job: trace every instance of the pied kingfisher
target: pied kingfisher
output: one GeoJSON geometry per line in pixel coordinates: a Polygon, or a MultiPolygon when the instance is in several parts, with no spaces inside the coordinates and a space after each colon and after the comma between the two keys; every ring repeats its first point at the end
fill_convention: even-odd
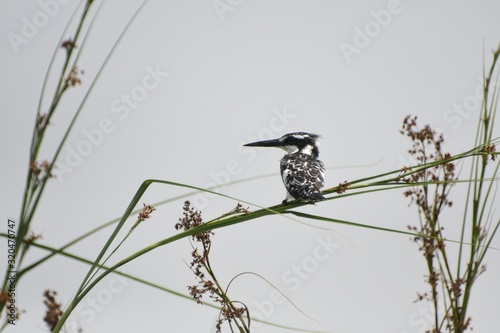
{"type": "Polygon", "coordinates": [[[287,153],[280,161],[281,176],[287,192],[286,199],[282,202],[287,203],[296,199],[302,199],[314,202],[325,199],[322,194],[321,190],[324,185],[324,164],[318,158],[319,154],[318,141],[319,135],[302,132],[284,134],[281,138],[250,143],[243,145],[253,147],[276,147],[284,149],[287,153]]]}

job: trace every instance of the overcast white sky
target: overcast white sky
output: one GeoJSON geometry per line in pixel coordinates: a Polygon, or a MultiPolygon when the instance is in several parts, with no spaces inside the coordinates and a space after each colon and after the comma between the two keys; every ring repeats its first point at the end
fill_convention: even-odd
{"type": "MultiPolygon", "coordinates": [[[[122,214],[141,182],[152,177],[203,186],[271,173],[275,176],[223,188],[222,192],[265,207],[280,202],[285,195],[277,169],[283,151],[242,149],[242,143],[279,136],[289,132],[306,131],[322,134],[320,157],[327,166],[327,186],[399,168],[407,163],[409,142],[397,133],[406,114],[418,115],[422,125],[428,123],[446,133],[445,149],[454,154],[472,148],[476,130],[482,70],[491,63],[491,51],[500,41],[499,1],[248,1],[244,0],[174,1],[150,0],[113,55],[90,96],[60,158],[59,179],[50,181],[32,226],[47,245],[60,246],[87,231],[122,214]]],[[[212,253],[213,266],[225,284],[236,274],[250,270],[263,276],[284,292],[301,310],[318,321],[312,321],[289,304],[278,302],[271,287],[252,275],[239,278],[230,290],[230,296],[246,303],[255,315],[279,324],[331,332],[377,332],[418,333],[431,328],[429,304],[414,302],[417,292],[426,292],[424,260],[407,236],[342,226],[313,223],[331,230],[318,229],[283,218],[268,217],[216,231],[212,253]]],[[[29,144],[44,77],[62,32],[77,5],[63,0],[22,1],[4,0],[0,2],[0,49],[2,186],[1,219],[18,217],[28,162],[29,144]]],[[[109,276],[88,296],[70,319],[88,332],[212,332],[217,311],[128,280],[109,276]]],[[[105,2],[79,59],[83,84],[67,92],[52,122],[40,157],[50,159],[64,130],[110,48],[141,1],[112,1],[105,2]]],[[[42,294],[45,289],[56,289],[63,304],[70,300],[89,267],[64,258],[55,258],[24,277],[19,284],[19,306],[28,311],[8,332],[46,332],[42,294]]],[[[410,207],[400,191],[326,202],[300,210],[346,220],[404,230],[408,224],[418,224],[416,207],[410,207]]],[[[183,261],[190,261],[190,246],[186,240],[156,250],[126,267],[126,272],[184,293],[195,279],[183,261]]],[[[500,252],[493,250],[487,258],[488,270],[477,282],[470,311],[475,332],[498,331],[500,302],[500,252]]],[[[174,234],[182,199],[156,209],[150,220],[139,227],[112,259],[116,261],[148,245],[174,234]]],[[[189,198],[208,220],[234,208],[236,201],[199,195],[189,198]]],[[[453,189],[454,207],[443,216],[450,239],[458,236],[465,186],[458,186],[453,189]]],[[[93,260],[112,231],[108,229],[70,249],[74,253],[93,260]]],[[[153,203],[185,192],[171,187],[154,185],[140,202],[153,203]]],[[[65,53],[60,49],[41,108],[47,110],[65,53]]],[[[252,332],[283,332],[282,329],[256,326],[252,332]]],[[[26,264],[46,253],[33,249],[26,264]]]]}

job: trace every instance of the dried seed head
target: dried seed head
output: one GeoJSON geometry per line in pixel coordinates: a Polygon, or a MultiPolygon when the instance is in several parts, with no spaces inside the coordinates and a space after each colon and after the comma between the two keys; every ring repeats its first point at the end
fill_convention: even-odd
{"type": "Polygon", "coordinates": [[[70,38],[61,43],[61,48],[65,48],[68,51],[73,50],[71,49],[76,48],[76,45],[74,41],[70,38]]]}
{"type": "Polygon", "coordinates": [[[63,312],[61,308],[61,304],[57,302],[55,298],[57,295],[57,291],[46,290],[43,295],[45,299],[44,303],[47,309],[45,315],[44,320],[49,327],[51,331],[53,331],[60,319],[63,314],[63,312]]]}
{"type": "Polygon", "coordinates": [[[141,222],[145,220],[150,218],[150,214],[157,209],[149,205],[147,205],[143,203],[143,208],[140,213],[139,212],[138,218],[141,222]]]}
{"type": "Polygon", "coordinates": [[[345,193],[350,185],[351,185],[346,179],[343,183],[339,183],[338,187],[337,188],[336,193],[341,194],[345,193]]]}
{"type": "Polygon", "coordinates": [[[66,86],[73,87],[77,85],[81,84],[81,80],[79,76],[84,74],[84,71],[82,70],[78,70],[78,66],[74,66],[71,70],[67,77],[65,81],[66,86]]]}

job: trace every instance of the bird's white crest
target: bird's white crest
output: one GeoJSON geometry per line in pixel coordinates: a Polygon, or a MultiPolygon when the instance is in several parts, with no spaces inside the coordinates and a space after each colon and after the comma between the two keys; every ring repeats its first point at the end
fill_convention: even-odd
{"type": "Polygon", "coordinates": [[[312,151],[314,147],[311,145],[306,145],[301,151],[301,153],[309,155],[312,155],[312,151]]]}

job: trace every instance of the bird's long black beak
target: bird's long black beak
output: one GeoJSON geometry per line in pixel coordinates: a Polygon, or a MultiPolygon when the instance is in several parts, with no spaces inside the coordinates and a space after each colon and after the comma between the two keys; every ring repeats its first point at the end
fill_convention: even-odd
{"type": "Polygon", "coordinates": [[[244,145],[244,146],[255,147],[282,147],[283,145],[283,143],[278,139],[274,139],[270,140],[267,140],[250,143],[244,145]]]}

